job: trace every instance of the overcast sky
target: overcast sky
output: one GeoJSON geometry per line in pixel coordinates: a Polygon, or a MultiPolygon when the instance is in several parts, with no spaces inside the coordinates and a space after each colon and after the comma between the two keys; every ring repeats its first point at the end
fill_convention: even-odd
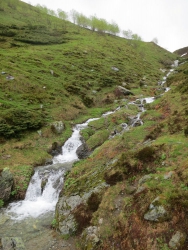
{"type": "Polygon", "coordinates": [[[127,30],[129,29],[141,36],[144,41],[150,41],[157,37],[160,46],[172,52],[177,49],[188,46],[188,0],[52,0],[22,0],[33,5],[39,4],[44,5],[51,9],[56,10],[59,8],[67,12],[73,9],[87,16],[96,14],[97,18],[104,18],[109,22],[114,21],[118,24],[121,30],[127,30]]]}

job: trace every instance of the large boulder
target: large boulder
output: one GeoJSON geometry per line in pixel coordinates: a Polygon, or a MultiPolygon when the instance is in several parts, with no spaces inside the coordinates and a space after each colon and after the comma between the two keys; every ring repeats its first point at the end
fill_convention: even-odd
{"type": "Polygon", "coordinates": [[[0,199],[4,201],[8,201],[10,197],[11,192],[13,184],[13,177],[11,173],[8,168],[6,168],[1,172],[0,177],[0,199]]]}
{"type": "Polygon", "coordinates": [[[62,133],[64,129],[64,125],[62,121],[56,121],[52,123],[51,126],[52,131],[57,134],[61,134],[62,133]]]}
{"type": "Polygon", "coordinates": [[[76,151],[76,155],[77,154],[79,159],[84,159],[88,157],[91,153],[91,152],[88,147],[86,143],[84,143],[78,147],[76,151]]]}
{"type": "Polygon", "coordinates": [[[60,231],[62,235],[70,235],[75,233],[77,229],[77,225],[76,221],[74,217],[71,213],[75,208],[83,202],[83,200],[79,195],[75,195],[75,196],[66,197],[66,196],[61,197],[58,202],[56,206],[56,217],[58,222],[59,230],[60,231]]]}
{"type": "Polygon", "coordinates": [[[56,206],[55,217],[56,220],[58,225],[58,228],[62,235],[70,235],[75,234],[79,229],[80,231],[88,225],[91,218],[91,214],[97,210],[102,198],[102,194],[108,185],[105,183],[103,183],[88,192],[84,193],[82,196],[77,194],[70,196],[66,196],[60,197],[56,206]]]}

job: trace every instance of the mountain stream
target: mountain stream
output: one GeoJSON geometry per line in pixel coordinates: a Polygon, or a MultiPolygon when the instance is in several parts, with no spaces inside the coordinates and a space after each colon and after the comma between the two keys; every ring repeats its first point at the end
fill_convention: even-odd
{"type": "MultiPolygon", "coordinates": [[[[60,192],[63,186],[64,176],[65,171],[71,168],[73,162],[79,160],[75,150],[82,144],[81,137],[79,133],[82,129],[86,128],[89,122],[100,118],[93,118],[82,124],[79,124],[74,127],[72,135],[66,142],[62,148],[63,153],[53,158],[53,164],[51,165],[43,166],[35,168],[35,172],[30,182],[26,195],[25,200],[11,203],[7,207],[0,210],[0,238],[7,237],[21,237],[27,250],[33,249],[31,250],[64,249],[75,249],[71,244],[65,242],[61,239],[57,241],[57,235],[54,237],[55,232],[50,229],[51,221],[52,223],[56,203],[57,203],[60,192]]],[[[144,124],[140,118],[141,113],[145,111],[144,104],[153,102],[156,99],[153,97],[149,97],[147,98],[141,98],[129,103],[130,104],[138,106],[140,111],[135,117],[133,117],[129,125],[125,123],[121,124],[125,131],[132,127],[144,124]]],[[[168,74],[164,77],[162,82],[159,82],[160,88],[163,88],[165,93],[170,88],[164,88],[164,86],[166,79],[173,70],[170,70],[168,74]]],[[[104,117],[116,111],[104,113],[104,117]]]]}

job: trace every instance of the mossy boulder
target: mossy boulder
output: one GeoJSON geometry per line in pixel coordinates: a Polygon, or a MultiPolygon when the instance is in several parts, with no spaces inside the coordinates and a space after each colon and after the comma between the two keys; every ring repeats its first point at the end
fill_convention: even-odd
{"type": "Polygon", "coordinates": [[[52,123],[51,126],[52,131],[57,134],[61,134],[62,133],[64,129],[64,125],[62,121],[56,121],[52,123]]]}
{"type": "Polygon", "coordinates": [[[13,176],[8,168],[6,168],[1,172],[0,177],[0,199],[4,201],[8,201],[10,198],[11,192],[13,185],[13,176]]]}

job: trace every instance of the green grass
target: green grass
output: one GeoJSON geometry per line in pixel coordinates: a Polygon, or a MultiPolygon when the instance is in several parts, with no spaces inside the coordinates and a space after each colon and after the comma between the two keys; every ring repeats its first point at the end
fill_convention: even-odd
{"type": "MultiPolygon", "coordinates": [[[[167,245],[169,241],[169,229],[187,228],[187,221],[184,216],[188,207],[187,180],[188,176],[187,127],[188,114],[187,93],[187,63],[180,66],[167,80],[167,85],[171,87],[171,91],[146,106],[147,111],[141,115],[144,122],[143,126],[131,128],[127,131],[122,131],[121,123],[128,123],[131,117],[138,113],[137,106],[127,104],[138,98],[159,95],[157,83],[164,75],[159,68],[168,68],[177,55],[171,53],[153,43],[147,43],[140,41],[133,41],[118,37],[91,31],[40,12],[35,8],[17,0],[8,1],[2,0],[0,4],[0,70],[7,73],[0,75],[0,153],[0,168],[9,167],[14,176],[15,183],[12,192],[12,197],[23,198],[33,170],[33,166],[42,165],[51,156],[47,153],[55,141],[62,145],[72,133],[72,126],[83,122],[92,117],[99,117],[100,119],[89,123],[89,127],[82,131],[82,135],[89,147],[93,152],[88,158],[75,163],[71,171],[67,173],[63,193],[66,197],[76,193],[82,195],[104,182],[110,183],[109,187],[104,193],[98,209],[92,216],[91,224],[100,227],[101,249],[110,249],[112,244],[121,244],[121,249],[151,249],[153,244],[162,249],[168,249],[167,245]],[[150,203],[159,195],[163,197],[165,205],[171,214],[173,219],[164,223],[154,224],[144,221],[143,216],[148,210],[150,203]],[[137,189],[139,179],[148,173],[152,176],[145,184],[146,190],[138,195],[134,195],[127,191],[133,186],[137,189]],[[61,135],[56,135],[51,129],[51,122],[60,120],[64,122],[65,128],[61,135]],[[134,95],[130,96],[123,96],[117,90],[118,85],[127,87],[134,95]],[[100,117],[104,112],[115,110],[118,106],[122,106],[120,110],[106,117],[100,117]],[[122,133],[109,140],[109,136],[115,130],[122,133]],[[173,170],[173,176],[169,179],[164,179],[164,175],[173,170]],[[15,80],[7,80],[7,74],[12,75],[15,80]],[[99,226],[98,221],[103,217],[103,224],[99,226]],[[117,67],[120,71],[114,71],[111,67],[117,67]]],[[[55,218],[51,226],[55,226],[59,223],[55,218]]]]}

